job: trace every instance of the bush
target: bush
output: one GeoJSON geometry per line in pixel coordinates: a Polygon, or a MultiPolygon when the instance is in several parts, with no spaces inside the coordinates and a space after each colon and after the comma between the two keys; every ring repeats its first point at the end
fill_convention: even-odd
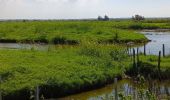
{"type": "Polygon", "coordinates": [[[137,23],[130,25],[129,28],[132,29],[143,29],[143,28],[142,24],[138,23],[137,23]]]}

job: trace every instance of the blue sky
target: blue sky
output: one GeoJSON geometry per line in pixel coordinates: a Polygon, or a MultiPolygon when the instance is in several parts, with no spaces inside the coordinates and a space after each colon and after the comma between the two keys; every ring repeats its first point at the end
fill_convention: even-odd
{"type": "Polygon", "coordinates": [[[91,18],[95,18],[99,15],[103,16],[106,14],[110,17],[114,18],[125,17],[129,17],[135,14],[140,14],[146,17],[170,17],[170,0],[0,0],[0,19],[64,19],[91,18]]]}

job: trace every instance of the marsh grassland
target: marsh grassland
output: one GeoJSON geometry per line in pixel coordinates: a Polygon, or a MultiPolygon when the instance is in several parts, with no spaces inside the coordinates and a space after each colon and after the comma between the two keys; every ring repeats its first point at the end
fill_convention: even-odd
{"type": "Polygon", "coordinates": [[[53,98],[60,97],[93,89],[98,88],[107,84],[113,82],[115,77],[119,79],[129,76],[133,77],[136,79],[139,74],[148,80],[148,74],[150,79],[158,79],[169,80],[170,72],[170,56],[166,54],[166,57],[161,57],[160,70],[158,64],[158,56],[152,55],[147,55],[139,54],[138,69],[134,68],[133,55],[128,54],[127,45],[128,43],[137,44],[143,44],[149,41],[144,34],[139,34],[141,30],[170,30],[170,20],[166,19],[159,19],[155,20],[148,20],[140,21],[122,20],[100,21],[14,21],[0,22],[0,43],[19,43],[40,44],[45,44],[49,47],[45,50],[38,50],[33,47],[30,49],[26,49],[22,48],[18,49],[10,49],[0,48],[0,75],[2,80],[1,83],[2,98],[5,100],[19,99],[26,100],[35,98],[35,89],[38,85],[40,89],[40,93],[39,95],[45,98],[53,98]]]}

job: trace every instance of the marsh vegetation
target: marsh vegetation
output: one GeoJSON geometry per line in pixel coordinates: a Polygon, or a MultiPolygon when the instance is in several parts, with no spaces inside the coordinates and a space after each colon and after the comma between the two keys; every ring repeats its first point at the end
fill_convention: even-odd
{"type": "Polygon", "coordinates": [[[157,55],[146,55],[146,56],[139,52],[139,61],[137,70],[133,67],[134,61],[133,56],[127,52],[127,43],[137,44],[141,43],[143,44],[149,41],[144,34],[140,34],[140,31],[144,29],[170,29],[170,21],[166,19],[162,19],[160,20],[145,20],[141,21],[121,20],[99,21],[38,21],[0,22],[0,41],[4,43],[29,43],[34,45],[37,44],[41,45],[45,44],[45,49],[39,49],[35,46],[31,46],[30,48],[25,47],[16,49],[2,48],[0,50],[0,75],[2,79],[0,90],[1,88],[3,97],[4,100],[19,99],[35,99],[35,88],[38,86],[40,89],[40,96],[43,96],[43,98],[55,98],[64,96],[101,87],[109,83],[113,83],[115,76],[119,79],[129,76],[134,77],[136,80],[138,75],[144,76],[146,80],[147,79],[156,79],[160,78],[157,72],[161,72],[161,79],[169,80],[170,72],[170,58],[168,54],[166,57],[161,57],[161,64],[159,69],[157,65],[158,61],[157,55]]]}

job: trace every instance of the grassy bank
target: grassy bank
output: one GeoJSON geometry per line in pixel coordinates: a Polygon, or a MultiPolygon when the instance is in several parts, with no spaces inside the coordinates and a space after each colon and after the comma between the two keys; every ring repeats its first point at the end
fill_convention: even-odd
{"type": "Polygon", "coordinates": [[[1,68],[0,73],[2,80],[1,89],[3,90],[4,100],[17,99],[29,99],[34,93],[35,88],[37,85],[41,87],[40,95],[44,95],[45,98],[56,97],[74,93],[104,85],[109,82],[113,81],[114,77],[118,76],[122,76],[125,67],[129,67],[129,63],[124,60],[128,57],[122,52],[122,47],[114,46],[92,45],[85,45],[78,47],[73,47],[67,46],[69,47],[62,46],[52,47],[47,51],[25,50],[0,50],[0,64],[1,68]],[[123,60],[125,62],[119,62],[123,60]]]}

